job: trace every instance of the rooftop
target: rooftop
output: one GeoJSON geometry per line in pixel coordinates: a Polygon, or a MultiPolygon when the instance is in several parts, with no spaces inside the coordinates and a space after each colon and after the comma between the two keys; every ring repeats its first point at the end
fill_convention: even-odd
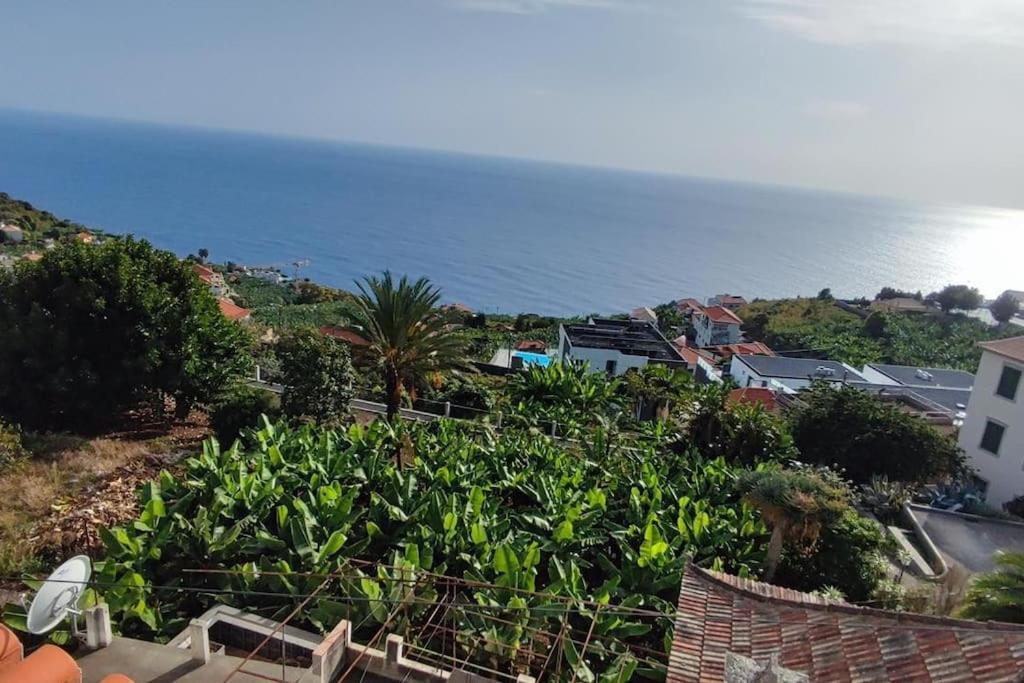
{"type": "Polygon", "coordinates": [[[682,363],[683,359],[673,345],[669,343],[652,323],[642,321],[599,319],[594,318],[588,324],[562,325],[572,347],[616,350],[625,355],[645,356],[653,360],[682,363]]]}
{"type": "Polygon", "coordinates": [[[667,680],[674,683],[724,680],[729,655],[751,658],[763,666],[776,654],[782,667],[808,676],[810,680],[833,681],[1016,681],[1024,670],[1024,626],[978,622],[866,608],[687,565],[684,573],[675,622],[675,631],[667,680]]]}
{"type": "Polygon", "coordinates": [[[740,342],[742,343],[720,345],[707,347],[711,352],[718,355],[727,360],[734,355],[759,355],[774,356],[775,354],[773,350],[765,344],[761,342],[740,342]]]}
{"type": "Polygon", "coordinates": [[[747,387],[730,390],[727,401],[731,404],[741,404],[760,405],[770,411],[776,410],[779,406],[776,400],[776,392],[772,389],[760,387],[747,387]]]}
{"type": "Polygon", "coordinates": [[[742,324],[743,321],[734,313],[728,309],[721,306],[710,306],[703,309],[703,313],[715,323],[730,324],[742,324]]]}
{"type": "Polygon", "coordinates": [[[231,320],[242,320],[247,318],[251,315],[251,311],[237,305],[228,298],[219,298],[218,301],[219,308],[224,316],[231,320]]]}
{"type": "Polygon", "coordinates": [[[977,345],[983,349],[1017,361],[1024,362],[1024,336],[1019,336],[998,340],[985,342],[981,342],[977,345]]]}
{"type": "Polygon", "coordinates": [[[857,382],[862,383],[866,381],[857,371],[836,361],[776,356],[752,355],[745,355],[735,357],[763,377],[802,379],[814,378],[835,381],[857,382]],[[833,373],[822,372],[822,369],[830,369],[833,373]]]}
{"type": "Polygon", "coordinates": [[[370,342],[356,332],[331,326],[322,326],[318,329],[322,334],[348,343],[354,346],[365,347],[370,346],[370,342]]]}
{"type": "Polygon", "coordinates": [[[948,563],[952,560],[971,572],[988,572],[995,569],[994,554],[998,551],[1024,552],[1024,523],[965,514],[918,505],[910,505],[911,513],[948,563]]]}
{"type": "Polygon", "coordinates": [[[936,388],[940,387],[971,390],[974,383],[974,375],[968,372],[945,368],[922,368],[913,366],[895,365],[873,363],[867,365],[902,385],[927,388],[936,388]]]}

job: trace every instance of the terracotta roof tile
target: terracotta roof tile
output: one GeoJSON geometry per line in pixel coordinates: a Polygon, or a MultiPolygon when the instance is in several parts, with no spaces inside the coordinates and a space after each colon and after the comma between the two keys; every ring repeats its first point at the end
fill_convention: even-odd
{"type": "Polygon", "coordinates": [[[714,322],[733,324],[742,324],[743,321],[734,313],[728,309],[720,306],[710,306],[703,309],[703,313],[709,317],[714,322]]]}
{"type": "Polygon", "coordinates": [[[980,342],[978,346],[984,349],[1012,359],[1024,362],[1024,336],[1019,336],[994,341],[980,342]]]}
{"type": "Polygon", "coordinates": [[[868,681],[887,680],[936,682],[979,680],[992,681],[1015,681],[1024,674],[1024,625],[973,622],[859,607],[813,595],[689,566],[685,569],[676,616],[675,632],[669,665],[668,682],[722,681],[724,677],[726,655],[730,652],[764,662],[778,652],[782,667],[804,673],[813,681],[868,681]]]}
{"type": "Polygon", "coordinates": [[[328,326],[323,326],[319,328],[321,334],[347,342],[353,346],[364,347],[370,346],[370,342],[354,331],[328,326]]]}
{"type": "Polygon", "coordinates": [[[218,298],[218,305],[223,315],[229,319],[237,321],[247,319],[251,315],[251,311],[236,305],[230,299],[224,298],[218,298]]]}

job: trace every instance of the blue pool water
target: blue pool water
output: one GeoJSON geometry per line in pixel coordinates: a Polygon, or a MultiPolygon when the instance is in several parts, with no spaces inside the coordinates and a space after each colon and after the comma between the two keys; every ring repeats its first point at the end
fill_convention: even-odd
{"type": "Polygon", "coordinates": [[[551,362],[551,358],[544,354],[533,353],[529,352],[517,351],[512,355],[523,359],[524,365],[530,365],[535,364],[546,368],[551,362]]]}

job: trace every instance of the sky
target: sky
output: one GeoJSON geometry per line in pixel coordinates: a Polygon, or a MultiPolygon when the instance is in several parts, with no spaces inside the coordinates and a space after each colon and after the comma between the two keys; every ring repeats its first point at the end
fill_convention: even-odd
{"type": "Polygon", "coordinates": [[[0,107],[420,147],[819,188],[947,202],[1024,208],[1024,0],[177,0],[173,3],[150,0],[9,0],[3,3],[4,57],[0,62],[0,107]]]}

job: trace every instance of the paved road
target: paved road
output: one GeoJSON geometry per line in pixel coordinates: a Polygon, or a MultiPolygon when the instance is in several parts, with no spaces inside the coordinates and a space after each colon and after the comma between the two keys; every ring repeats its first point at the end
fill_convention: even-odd
{"type": "Polygon", "coordinates": [[[973,572],[988,572],[995,567],[992,557],[997,550],[1007,550],[1024,552],[1024,524],[1003,522],[996,520],[978,519],[974,517],[924,509],[914,506],[913,513],[941,553],[973,572]]]}

